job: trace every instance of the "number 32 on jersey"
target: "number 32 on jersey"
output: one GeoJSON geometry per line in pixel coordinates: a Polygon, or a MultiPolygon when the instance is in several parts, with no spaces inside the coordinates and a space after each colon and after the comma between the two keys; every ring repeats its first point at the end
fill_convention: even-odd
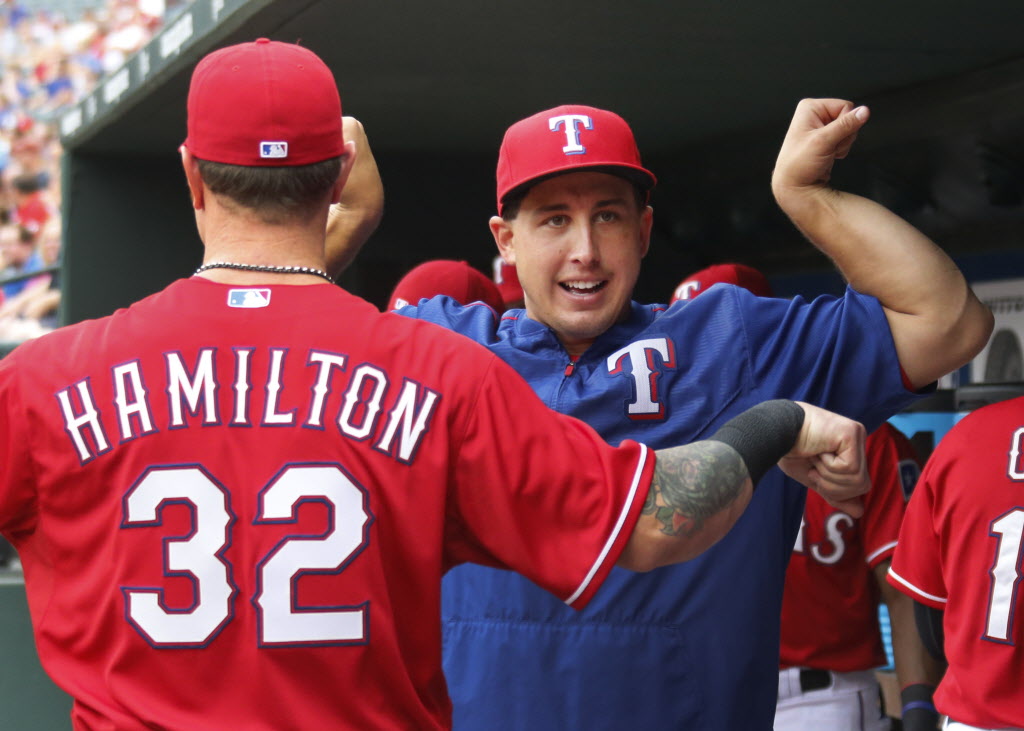
{"type": "MultiPolygon", "coordinates": [[[[266,554],[257,564],[257,591],[252,600],[258,614],[259,646],[361,644],[366,642],[368,609],[365,603],[352,607],[297,608],[293,593],[297,578],[306,573],[339,573],[365,547],[373,517],[368,508],[366,492],[337,464],[288,465],[259,492],[256,525],[295,523],[298,506],[305,502],[322,502],[327,506],[330,526],[319,535],[290,535],[266,554]]],[[[211,642],[232,618],[238,590],[232,580],[232,566],[224,559],[235,521],[228,490],[199,465],[150,467],[125,495],[122,530],[161,526],[161,507],[175,502],[191,507],[192,529],[186,537],[164,539],[164,574],[190,577],[194,586],[194,605],[183,609],[168,609],[160,587],[122,587],[129,621],[149,643],[157,647],[202,647],[211,642]]]]}

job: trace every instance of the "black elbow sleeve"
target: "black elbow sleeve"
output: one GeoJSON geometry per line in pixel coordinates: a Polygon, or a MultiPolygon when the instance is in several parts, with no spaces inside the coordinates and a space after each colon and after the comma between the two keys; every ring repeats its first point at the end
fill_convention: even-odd
{"type": "Polygon", "coordinates": [[[914,606],[915,623],[920,637],[927,651],[937,660],[946,662],[944,653],[943,612],[932,608],[915,601],[914,606]]]}
{"type": "Polygon", "coordinates": [[[755,486],[768,470],[792,449],[803,425],[805,411],[794,401],[779,399],[764,402],[753,407],[726,422],[710,439],[724,443],[733,448],[742,458],[752,481],[755,486]]]}

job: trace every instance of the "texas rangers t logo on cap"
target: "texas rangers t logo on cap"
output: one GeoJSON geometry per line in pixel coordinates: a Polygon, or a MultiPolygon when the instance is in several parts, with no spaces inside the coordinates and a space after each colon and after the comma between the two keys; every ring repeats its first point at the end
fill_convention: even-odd
{"type": "Polygon", "coordinates": [[[580,144],[580,124],[584,129],[593,130],[593,123],[591,117],[579,114],[569,114],[549,118],[549,130],[555,131],[564,126],[567,143],[561,150],[567,155],[586,154],[586,148],[580,144]]]}
{"type": "Polygon", "coordinates": [[[279,159],[288,157],[288,142],[284,141],[260,141],[260,157],[264,159],[279,159]]]}

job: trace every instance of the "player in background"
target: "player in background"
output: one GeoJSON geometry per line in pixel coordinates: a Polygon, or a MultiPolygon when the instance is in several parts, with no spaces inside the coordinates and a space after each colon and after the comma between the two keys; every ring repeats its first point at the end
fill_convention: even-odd
{"type": "Polygon", "coordinates": [[[891,728],[891,722],[880,706],[881,690],[874,670],[886,664],[878,620],[878,604],[880,596],[889,610],[895,671],[901,690],[901,728],[907,731],[935,731],[939,719],[931,698],[943,671],[924,649],[915,627],[913,603],[884,581],[898,537],[906,498],[920,469],[910,441],[890,424],[884,424],[870,434],[865,445],[873,488],[861,518],[845,517],[808,493],[805,514],[787,573],[782,612],[779,694],[775,723],[776,731],[798,731],[815,727],[854,731],[891,728]]]}
{"type": "Polygon", "coordinates": [[[505,309],[521,309],[524,305],[524,294],[516,273],[515,266],[505,261],[499,253],[492,261],[492,279],[498,287],[503,299],[505,309]]]}
{"type": "Polygon", "coordinates": [[[755,482],[776,461],[856,514],[864,489],[863,426],[812,406],[781,400],[763,403],[727,423],[711,440],[654,453],[633,440],[613,448],[583,423],[549,411],[511,369],[487,350],[433,326],[386,313],[334,286],[324,268],[324,234],[331,204],[339,201],[358,149],[343,136],[340,100],[332,73],[310,50],[264,39],[215,51],[196,65],[188,96],[188,132],[180,152],[205,256],[195,275],[108,317],[68,326],[19,348],[0,362],[0,530],[20,551],[38,653],[47,672],[73,699],[74,729],[246,730],[448,728],[451,712],[441,667],[440,584],[445,570],[469,560],[522,571],[571,606],[585,606],[614,564],[640,570],[690,558],[721,537],[748,504],[755,482]]]}
{"type": "MultiPolygon", "coordinates": [[[[894,662],[902,699],[901,723],[904,731],[935,731],[939,717],[930,701],[942,670],[922,646],[915,624],[913,602],[888,584],[885,578],[896,544],[905,505],[921,470],[911,442],[887,422],[870,434],[865,444],[872,489],[864,501],[865,513],[859,519],[840,513],[812,493],[808,494],[801,524],[787,571],[782,611],[778,706],[775,718],[775,731],[800,731],[815,728],[843,731],[883,730],[892,727],[880,704],[881,690],[874,671],[886,663],[877,610],[880,597],[885,601],[891,617],[894,662]]],[[[736,263],[720,263],[694,273],[677,285],[670,302],[693,299],[718,283],[736,285],[764,298],[775,296],[768,279],[755,268],[736,263]]],[[[762,482],[763,486],[788,479],[774,470],[762,482]]]]}
{"type": "MultiPolygon", "coordinates": [[[[485,345],[519,371],[549,406],[587,421],[612,444],[638,438],[660,445],[711,434],[727,419],[766,397],[798,398],[844,413],[874,429],[915,397],[915,392],[966,362],[984,346],[993,322],[949,257],[924,236],[881,205],[827,186],[833,162],[846,155],[869,111],[841,100],[805,100],[798,105],[772,176],[777,201],[814,244],[834,260],[851,285],[843,297],[788,301],[764,299],[731,287],[670,308],[630,302],[649,239],[654,211],[646,204],[655,176],[643,166],[631,130],[620,116],[593,107],[570,105],[544,111],[514,124],[506,133],[498,158],[498,214],[489,221],[500,254],[516,268],[525,296],[525,310],[506,310],[497,327],[484,308],[459,308],[441,297],[401,313],[437,322],[485,345]]],[[[597,600],[581,613],[566,612],[534,584],[507,571],[461,566],[446,577],[443,595],[445,665],[459,729],[650,728],[771,729],[777,694],[780,605],[785,571],[803,514],[804,489],[790,486],[759,492],[732,532],[696,560],[643,575],[613,571],[597,600]]],[[[345,255],[345,241],[328,233],[328,259],[345,255]]]]}
{"type": "Polygon", "coordinates": [[[1024,540],[1024,512],[1020,492],[1024,487],[1024,397],[985,406],[967,415],[944,436],[928,460],[907,508],[888,579],[894,587],[909,595],[917,604],[919,629],[926,644],[949,663],[934,697],[935,706],[948,717],[947,730],[1024,729],[1024,698],[1021,691],[1024,604],[1019,591],[1024,540]]]}
{"type": "Polygon", "coordinates": [[[679,301],[690,301],[716,284],[730,284],[738,286],[759,297],[773,297],[774,293],[768,280],[763,273],[753,267],[739,263],[728,262],[713,265],[692,274],[678,284],[669,301],[670,306],[679,301]]]}
{"type": "Polygon", "coordinates": [[[493,281],[464,261],[440,260],[431,260],[418,265],[405,274],[396,285],[389,298],[387,309],[394,310],[405,306],[418,304],[421,299],[427,299],[441,294],[449,296],[461,304],[483,303],[497,314],[503,312],[505,307],[501,291],[493,281]]]}

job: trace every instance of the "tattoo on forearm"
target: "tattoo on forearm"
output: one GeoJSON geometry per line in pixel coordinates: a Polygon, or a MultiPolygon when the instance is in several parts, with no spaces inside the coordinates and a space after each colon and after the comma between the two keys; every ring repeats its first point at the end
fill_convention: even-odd
{"type": "Polygon", "coordinates": [[[661,532],[673,536],[689,536],[700,530],[708,518],[725,508],[739,496],[748,477],[746,467],[737,452],[725,444],[714,441],[706,441],[659,452],[655,475],[643,509],[643,514],[652,514],[661,525],[661,532]]]}

